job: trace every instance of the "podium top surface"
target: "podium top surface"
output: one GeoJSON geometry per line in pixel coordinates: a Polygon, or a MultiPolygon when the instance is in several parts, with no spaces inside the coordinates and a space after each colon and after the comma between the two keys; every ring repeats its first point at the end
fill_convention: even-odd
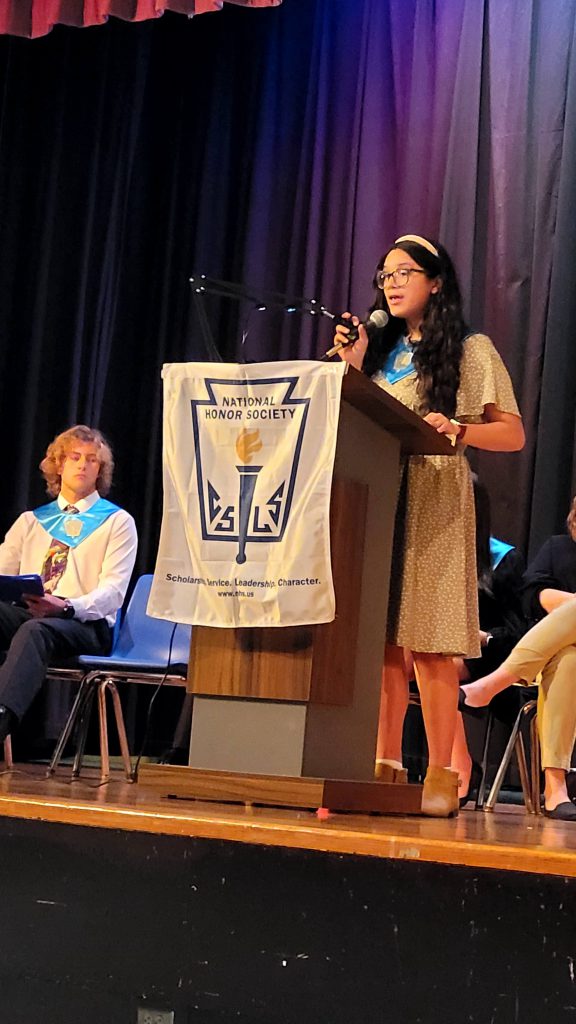
{"type": "Polygon", "coordinates": [[[451,455],[456,454],[456,449],[445,436],[440,434],[419,416],[390,395],[359,371],[349,366],[343,380],[342,397],[347,404],[355,408],[401,441],[401,449],[404,454],[451,455]]]}

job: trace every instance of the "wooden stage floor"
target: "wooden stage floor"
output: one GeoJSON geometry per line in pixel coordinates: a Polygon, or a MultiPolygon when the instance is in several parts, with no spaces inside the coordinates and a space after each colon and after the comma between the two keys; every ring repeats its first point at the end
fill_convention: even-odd
{"type": "Polygon", "coordinates": [[[127,784],[120,772],[114,772],[109,783],[101,784],[96,769],[86,769],[79,780],[72,781],[68,768],[61,768],[53,778],[46,779],[44,767],[25,764],[0,775],[0,817],[15,818],[118,830],[222,840],[233,842],[372,857],[576,877],[576,824],[562,823],[527,814],[523,807],[501,805],[492,814],[465,808],[457,819],[449,820],[335,813],[322,820],[313,812],[200,801],[165,799],[146,783],[127,784]]]}

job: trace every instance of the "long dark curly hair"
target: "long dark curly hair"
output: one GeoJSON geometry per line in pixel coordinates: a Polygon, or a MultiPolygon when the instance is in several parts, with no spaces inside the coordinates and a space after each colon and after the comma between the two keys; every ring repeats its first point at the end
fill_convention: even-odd
{"type": "Polygon", "coordinates": [[[421,329],[421,338],[414,350],[413,362],[420,380],[423,403],[429,411],[440,412],[449,417],[454,417],[456,410],[457,393],[460,382],[460,367],[464,340],[469,330],[463,315],[460,287],[452,260],[444,247],[434,240],[426,239],[438,250],[438,257],[416,242],[402,241],[391,246],[379,261],[373,283],[375,295],[370,312],[377,308],[384,309],[390,317],[386,327],[370,333],[370,340],[362,370],[371,377],[383,366],[386,357],[406,329],[405,321],[392,315],[387,304],[384,291],[377,286],[376,274],[383,268],[387,255],[394,249],[402,249],[425,271],[429,279],[440,278],[441,286],[437,292],[431,294],[424,311],[421,329]]]}

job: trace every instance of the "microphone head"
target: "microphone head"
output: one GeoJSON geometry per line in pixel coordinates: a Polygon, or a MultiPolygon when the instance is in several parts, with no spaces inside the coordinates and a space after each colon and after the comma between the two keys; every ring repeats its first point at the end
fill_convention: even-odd
{"type": "Polygon", "coordinates": [[[384,310],[380,309],[375,309],[371,314],[368,322],[372,325],[377,328],[381,328],[385,327],[389,319],[388,314],[384,310]]]}

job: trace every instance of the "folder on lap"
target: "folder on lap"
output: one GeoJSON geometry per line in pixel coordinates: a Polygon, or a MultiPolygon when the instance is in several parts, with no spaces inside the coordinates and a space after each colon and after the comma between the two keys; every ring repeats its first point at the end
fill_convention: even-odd
{"type": "Polygon", "coordinates": [[[31,594],[41,596],[44,594],[44,587],[40,576],[35,574],[27,575],[0,575],[0,601],[12,603],[22,603],[23,595],[31,594]]]}

